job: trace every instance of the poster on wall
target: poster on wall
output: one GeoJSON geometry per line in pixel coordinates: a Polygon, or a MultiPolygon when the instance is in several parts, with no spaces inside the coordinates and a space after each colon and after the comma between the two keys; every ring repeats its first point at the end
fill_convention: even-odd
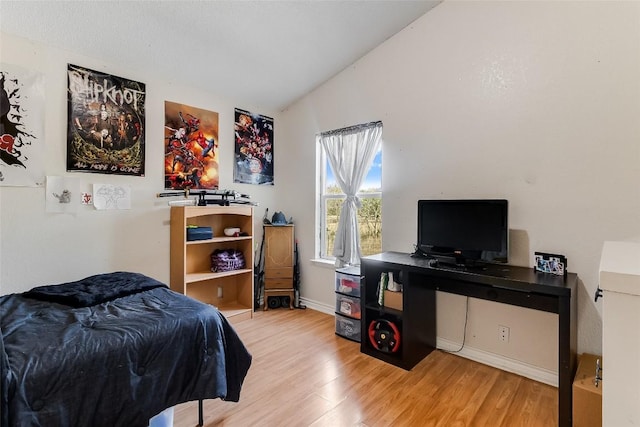
{"type": "Polygon", "coordinates": [[[235,151],[234,182],[261,185],[273,185],[274,181],[273,148],[273,138],[274,124],[272,118],[236,108],[235,113],[235,151]]]}
{"type": "Polygon", "coordinates": [[[178,103],[165,101],[165,154],[164,158],[165,178],[165,189],[218,189],[219,182],[218,167],[218,113],[178,103]]]}
{"type": "Polygon", "coordinates": [[[75,171],[136,176],[145,176],[145,84],[74,65],[68,63],[67,171],[75,171]]]}
{"type": "Polygon", "coordinates": [[[43,186],[45,181],[44,168],[44,155],[45,151],[43,133],[44,80],[43,75],[18,66],[2,63],[0,67],[0,186],[43,186]]]}

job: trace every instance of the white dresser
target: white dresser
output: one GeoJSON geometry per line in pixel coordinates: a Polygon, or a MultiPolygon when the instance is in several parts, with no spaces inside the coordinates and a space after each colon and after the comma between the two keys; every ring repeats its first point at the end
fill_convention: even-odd
{"type": "Polygon", "coordinates": [[[604,243],[600,264],[600,287],[603,293],[603,425],[620,427],[640,425],[640,243],[628,242],[609,242],[604,243]]]}

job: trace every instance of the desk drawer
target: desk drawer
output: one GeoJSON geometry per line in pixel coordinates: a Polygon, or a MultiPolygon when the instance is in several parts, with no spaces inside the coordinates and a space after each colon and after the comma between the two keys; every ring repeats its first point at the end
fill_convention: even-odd
{"type": "Polygon", "coordinates": [[[265,269],[265,278],[293,278],[293,267],[280,267],[274,268],[265,269]]]}
{"type": "Polygon", "coordinates": [[[280,279],[266,278],[265,281],[265,289],[293,289],[293,278],[284,278],[280,279]]]}

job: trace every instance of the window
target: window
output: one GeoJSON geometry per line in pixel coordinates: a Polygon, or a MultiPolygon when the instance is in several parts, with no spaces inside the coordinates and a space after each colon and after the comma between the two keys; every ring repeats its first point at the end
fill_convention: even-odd
{"type": "MultiPolygon", "coordinates": [[[[358,212],[358,219],[361,251],[363,256],[380,253],[382,249],[381,212],[382,184],[381,180],[382,158],[381,148],[376,154],[374,160],[358,193],[362,205],[358,212]]],[[[319,239],[319,255],[320,259],[336,260],[332,253],[341,208],[345,195],[337,183],[329,162],[322,147],[318,147],[320,171],[319,187],[320,195],[318,214],[320,234],[319,239]]]]}

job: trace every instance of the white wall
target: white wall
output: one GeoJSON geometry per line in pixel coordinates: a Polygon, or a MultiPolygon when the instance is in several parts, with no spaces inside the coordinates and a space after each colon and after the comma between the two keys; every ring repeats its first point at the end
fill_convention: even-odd
{"type": "MultiPolygon", "coordinates": [[[[80,181],[82,191],[89,190],[92,183],[123,184],[132,187],[132,209],[125,211],[99,211],[82,205],[76,214],[45,213],[45,188],[0,187],[0,294],[25,291],[36,285],[50,284],[79,279],[88,275],[118,270],[137,271],[169,283],[169,214],[168,199],[158,199],[155,194],[163,190],[164,138],[164,101],[177,102],[219,113],[219,172],[221,189],[232,189],[249,194],[261,205],[255,209],[256,233],[260,234],[264,208],[273,205],[275,188],[271,186],[256,186],[233,183],[234,132],[234,108],[238,107],[273,117],[278,122],[280,113],[262,109],[245,100],[224,99],[198,88],[190,87],[177,76],[175,81],[161,81],[155,78],[152,63],[147,70],[129,70],[125,64],[107,64],[96,58],[90,58],[31,42],[5,33],[0,33],[0,62],[17,65],[44,73],[45,82],[45,120],[43,146],[46,154],[45,175],[75,177],[80,181]],[[66,72],[67,62],[146,83],[146,176],[132,177],[82,173],[66,173],[66,161],[67,79],[66,72]]],[[[274,138],[277,142],[278,130],[276,125],[274,138]]]]}
{"type": "MultiPolygon", "coordinates": [[[[168,282],[168,206],[154,195],[162,189],[163,103],[168,100],[220,112],[220,186],[250,193],[261,205],[256,211],[257,234],[265,207],[294,217],[300,253],[303,298],[329,309],[334,306],[333,270],[313,264],[315,238],[316,132],[379,119],[384,122],[383,171],[383,249],[411,252],[416,232],[416,201],[421,198],[503,197],[510,200],[512,264],[530,266],[534,250],[567,254],[570,270],[579,274],[579,352],[601,353],[601,303],[593,303],[602,241],[640,241],[640,24],[640,4],[633,2],[445,2],[282,113],[263,110],[247,101],[222,99],[176,80],[170,82],[155,80],[153,70],[129,70],[125,64],[110,64],[0,34],[0,60],[42,71],[46,79],[46,175],[77,177],[86,185],[96,182],[128,184],[133,188],[133,210],[106,213],[82,208],[76,215],[44,213],[44,188],[0,188],[0,294],[22,291],[36,285],[60,282],[104,271],[136,270],[168,282]],[[66,66],[69,62],[147,83],[147,176],[139,178],[65,172],[66,66]],[[239,185],[232,183],[233,107],[251,109],[275,118],[275,187],[239,185]]],[[[555,316],[472,299],[467,345],[553,371],[557,370],[555,316]],[[513,346],[496,345],[497,323],[510,326],[513,346]]],[[[461,339],[465,299],[441,293],[438,297],[438,338],[456,342],[461,339]]]]}
{"type": "MultiPolygon", "coordinates": [[[[331,307],[334,301],[332,272],[307,261],[312,258],[315,171],[311,168],[316,150],[314,136],[317,132],[375,120],[383,120],[383,249],[412,252],[416,231],[416,200],[423,198],[506,198],[510,201],[511,263],[531,267],[535,250],[567,255],[569,270],[579,275],[578,351],[601,353],[601,303],[593,302],[601,247],[604,240],[640,240],[640,4],[636,2],[481,2],[445,1],[356,63],[286,110],[282,118],[286,125],[281,138],[288,142],[286,172],[291,214],[302,219],[303,264],[303,296],[331,307]]],[[[484,301],[471,300],[467,345],[557,373],[557,316],[484,301]],[[511,343],[505,346],[497,341],[497,324],[511,327],[511,343]]],[[[464,297],[438,294],[438,337],[460,343],[464,318],[464,297]]]]}

